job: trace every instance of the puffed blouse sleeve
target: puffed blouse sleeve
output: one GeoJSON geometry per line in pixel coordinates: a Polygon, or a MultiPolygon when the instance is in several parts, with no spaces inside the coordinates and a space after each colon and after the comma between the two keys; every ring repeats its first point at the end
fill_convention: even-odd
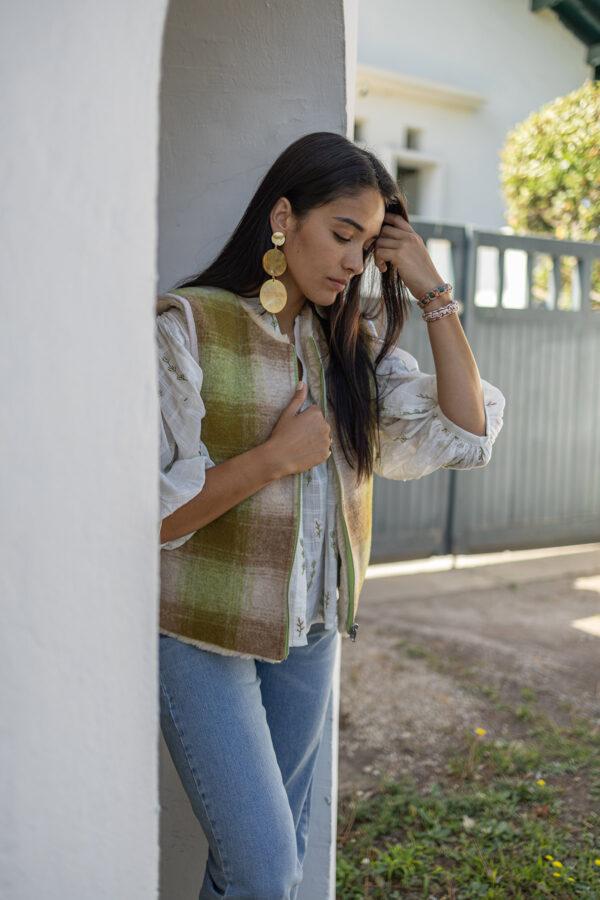
{"type": "MultiPolygon", "coordinates": [[[[505,399],[501,390],[481,378],[485,419],[485,435],[478,435],[465,430],[447,417],[438,405],[436,376],[419,371],[417,360],[409,353],[396,345],[377,367],[377,380],[381,401],[381,414],[379,434],[381,452],[374,465],[374,472],[383,477],[395,480],[411,480],[420,478],[440,468],[469,469],[486,466],[490,459],[494,442],[502,427],[505,399]]],[[[371,335],[374,359],[384,343],[379,337],[372,321],[366,320],[371,335]]]]}
{"type": "MultiPolygon", "coordinates": [[[[197,495],[204,486],[206,469],[214,465],[207,449],[201,439],[201,423],[206,411],[201,395],[203,376],[202,369],[192,354],[185,317],[180,310],[172,308],[156,316],[156,337],[158,353],[158,377],[160,409],[160,516],[161,520],[197,495]]],[[[173,549],[185,543],[195,533],[191,533],[161,544],[161,549],[173,549]]]]}

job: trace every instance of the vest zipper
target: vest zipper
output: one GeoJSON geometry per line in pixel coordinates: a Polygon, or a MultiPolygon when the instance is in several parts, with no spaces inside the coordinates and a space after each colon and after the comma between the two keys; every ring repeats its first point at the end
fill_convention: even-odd
{"type": "MultiPolygon", "coordinates": [[[[342,524],[346,557],[348,580],[348,591],[349,595],[346,624],[346,629],[352,640],[356,641],[358,623],[353,621],[355,605],[355,573],[350,540],[343,512],[341,480],[333,456],[330,457],[335,472],[337,488],[340,517],[342,524]]],[[[327,403],[324,371],[318,347],[313,335],[309,338],[312,341],[319,364],[321,402],[324,415],[327,416],[327,403]]]]}
{"type": "MultiPolygon", "coordinates": [[[[292,565],[288,574],[286,596],[286,617],[285,654],[284,659],[288,657],[289,653],[289,630],[290,624],[289,617],[290,595],[289,597],[291,578],[297,550],[299,529],[300,529],[301,509],[300,497],[301,483],[301,473],[296,473],[294,477],[295,481],[296,524],[294,542],[294,552],[292,561],[292,565]]],[[[297,381],[300,381],[300,366],[298,357],[294,345],[290,343],[291,350],[295,360],[295,366],[297,381]]]]}

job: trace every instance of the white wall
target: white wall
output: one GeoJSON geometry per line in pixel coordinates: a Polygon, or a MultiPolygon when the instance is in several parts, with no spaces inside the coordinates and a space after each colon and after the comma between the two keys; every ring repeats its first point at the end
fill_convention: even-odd
{"type": "Polygon", "coordinates": [[[158,96],[164,0],[105,0],[100,4],[65,0],[59,4],[31,1],[3,5],[0,38],[2,204],[0,254],[2,278],[0,483],[1,711],[0,896],[12,900],[147,900],[156,896],[158,876],[157,661],[158,411],[154,341],[158,96]]]}
{"type": "Polygon", "coordinates": [[[324,130],[346,133],[345,50],[344,4],[341,0],[265,3],[260,0],[172,0],[166,22],[161,97],[159,228],[159,283],[162,290],[205,266],[216,255],[234,229],[257,186],[276,156],[291,142],[307,132],[324,130]]]}
{"type": "Polygon", "coordinates": [[[462,0],[446,4],[438,0],[363,0],[359,5],[358,82],[361,86],[361,64],[457,89],[455,96],[441,97],[437,90],[415,92],[414,85],[405,85],[396,96],[385,97],[372,91],[365,97],[357,95],[356,117],[365,120],[364,137],[369,147],[384,156],[391,144],[403,145],[405,126],[421,128],[423,141],[420,151],[427,164],[423,171],[424,204],[412,213],[496,230],[505,224],[499,173],[499,153],[509,129],[543,104],[578,87],[593,73],[585,62],[586,48],[563,26],[552,11],[530,12],[530,0],[462,0]],[[469,108],[470,94],[480,95],[481,103],[469,108]]]}
{"type": "MultiPolygon", "coordinates": [[[[264,3],[260,0],[227,0],[219,5],[211,0],[171,0],[165,28],[161,100],[159,235],[159,270],[161,290],[199,270],[213,259],[234,229],[260,180],[278,154],[295,139],[311,131],[326,130],[346,134],[354,98],[353,72],[356,58],[356,0],[264,3]]],[[[197,898],[207,854],[207,846],[161,737],[161,896],[167,900],[197,898]]],[[[304,879],[298,900],[334,899],[337,808],[337,728],[339,701],[339,658],[326,729],[317,765],[304,879]]]]}
{"type": "MultiPolygon", "coordinates": [[[[58,8],[34,0],[3,11],[0,63],[2,85],[0,167],[4,174],[0,250],[3,296],[0,360],[4,423],[0,445],[2,630],[0,639],[2,715],[0,837],[0,896],[18,900],[147,900],[158,895],[158,748],[167,771],[161,800],[171,803],[163,827],[167,898],[197,897],[198,882],[188,875],[201,867],[197,829],[159,741],[157,673],[158,533],[158,408],[154,332],[157,245],[162,287],[208,261],[235,224],[256,184],[276,154],[299,135],[319,128],[347,133],[346,68],[351,69],[356,21],[356,0],[274,4],[230,2],[173,2],[167,13],[162,96],[159,244],[156,224],[160,69],[165,0],[106,0],[101,6],[65,0],[58,8]],[[168,829],[173,821],[183,826],[179,834],[168,829]]],[[[317,778],[303,898],[334,897],[338,668],[317,778]]]]}

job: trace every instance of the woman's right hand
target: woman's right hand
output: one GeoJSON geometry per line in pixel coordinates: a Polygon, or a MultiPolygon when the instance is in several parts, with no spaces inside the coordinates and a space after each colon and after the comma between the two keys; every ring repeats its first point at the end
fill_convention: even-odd
{"type": "Polygon", "coordinates": [[[302,382],[302,387],[296,390],[290,402],[281,414],[266,443],[273,457],[277,462],[279,477],[305,471],[325,461],[330,455],[331,429],[319,406],[313,404],[301,412],[299,410],[305,400],[307,391],[306,384],[302,382]]]}

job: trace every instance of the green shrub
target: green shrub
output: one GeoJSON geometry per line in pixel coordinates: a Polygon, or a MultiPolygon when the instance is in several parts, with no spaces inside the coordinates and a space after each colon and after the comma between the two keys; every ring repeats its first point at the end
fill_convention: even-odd
{"type": "MultiPolygon", "coordinates": [[[[500,153],[500,178],[506,206],[506,223],[518,234],[549,236],[562,240],[600,241],[600,82],[587,80],[581,87],[544,105],[510,130],[500,153]]],[[[534,296],[542,294],[546,290],[551,268],[548,264],[537,272],[534,296]]],[[[600,265],[592,268],[592,301],[600,304],[600,265]]],[[[561,260],[561,277],[569,283],[574,267],[574,260],[561,260]]]]}

